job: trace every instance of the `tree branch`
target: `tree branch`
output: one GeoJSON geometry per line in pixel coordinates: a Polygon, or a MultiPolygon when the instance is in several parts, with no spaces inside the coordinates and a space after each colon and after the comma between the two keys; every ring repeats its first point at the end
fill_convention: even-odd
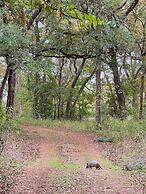
{"type": "Polygon", "coordinates": [[[130,13],[131,12],[132,12],[134,8],[135,8],[139,1],[140,0],[134,0],[126,11],[125,14],[126,18],[130,13]]]}
{"type": "Polygon", "coordinates": [[[117,11],[121,9],[126,5],[127,1],[127,0],[121,5],[121,6],[116,9],[117,11]]]}
{"type": "Polygon", "coordinates": [[[42,7],[40,7],[34,11],[30,20],[29,21],[27,25],[27,30],[29,30],[32,25],[34,21],[40,13],[42,11],[42,7]]]}

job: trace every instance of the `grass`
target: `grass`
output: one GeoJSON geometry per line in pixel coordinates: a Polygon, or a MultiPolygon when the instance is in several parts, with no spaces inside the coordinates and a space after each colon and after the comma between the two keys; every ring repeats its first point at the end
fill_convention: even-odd
{"type": "Polygon", "coordinates": [[[129,138],[133,139],[138,138],[144,138],[144,137],[146,134],[146,120],[123,120],[110,118],[109,120],[104,123],[104,129],[108,129],[109,130],[105,130],[101,131],[101,134],[114,138],[114,140],[122,141],[122,139],[126,139],[129,138]]]}
{"type": "Polygon", "coordinates": [[[76,131],[80,131],[84,132],[95,133],[97,134],[97,137],[108,138],[113,139],[113,141],[122,141],[122,139],[129,138],[133,138],[131,139],[138,138],[143,138],[146,134],[146,120],[133,120],[135,119],[128,121],[130,120],[125,120],[115,119],[110,117],[104,120],[102,124],[102,130],[96,130],[96,125],[94,120],[79,121],[61,120],[56,120],[46,119],[46,120],[27,118],[22,117],[17,119],[19,124],[23,124],[25,123],[37,126],[41,126],[53,128],[64,128],[76,131]]]}
{"type": "MultiPolygon", "coordinates": [[[[114,164],[113,163],[113,162],[105,158],[101,158],[101,160],[100,158],[101,162],[103,165],[104,166],[109,169],[111,169],[113,171],[119,171],[122,169],[120,167],[114,164]]],[[[104,167],[103,166],[103,168],[104,168],[104,167]]]]}
{"type": "Polygon", "coordinates": [[[63,120],[57,120],[45,119],[47,120],[37,119],[28,118],[20,117],[22,118],[18,118],[19,125],[20,124],[24,124],[24,123],[33,125],[37,126],[41,126],[55,128],[62,128],[71,129],[76,131],[91,132],[91,133],[94,132],[94,133],[96,132],[95,121],[79,121],[63,120]]]}
{"type": "Polygon", "coordinates": [[[50,163],[50,167],[58,169],[63,169],[66,168],[64,169],[74,170],[78,168],[79,166],[76,164],[72,162],[68,163],[66,163],[64,164],[60,158],[56,156],[56,157],[51,158],[50,162],[48,163],[50,163]]]}
{"type": "Polygon", "coordinates": [[[50,162],[50,166],[53,168],[62,169],[63,168],[63,164],[60,158],[58,157],[53,157],[50,162]]]}
{"type": "Polygon", "coordinates": [[[72,162],[68,163],[64,165],[65,168],[70,170],[74,170],[79,168],[79,165],[72,162]]]}

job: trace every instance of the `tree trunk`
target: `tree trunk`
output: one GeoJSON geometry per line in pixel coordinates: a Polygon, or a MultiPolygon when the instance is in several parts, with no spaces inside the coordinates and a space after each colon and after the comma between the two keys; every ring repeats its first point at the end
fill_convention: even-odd
{"type": "Polygon", "coordinates": [[[119,108],[119,115],[121,119],[124,119],[126,116],[126,110],[125,99],[124,94],[123,92],[121,83],[119,74],[118,69],[118,63],[116,57],[116,53],[114,48],[111,48],[110,51],[111,57],[111,61],[110,66],[112,70],[113,74],[114,81],[116,94],[117,95],[117,99],[119,108]]]}
{"type": "Polygon", "coordinates": [[[144,97],[143,99],[144,93],[144,78],[145,80],[144,76],[144,72],[141,77],[141,81],[140,94],[140,106],[139,119],[142,119],[143,117],[143,107],[144,97]]]}
{"type": "Polygon", "coordinates": [[[36,73],[35,76],[35,82],[34,97],[34,116],[36,119],[40,117],[39,112],[39,96],[37,87],[38,87],[40,79],[39,73],[36,73]]]}
{"type": "MultiPolygon", "coordinates": [[[[16,85],[15,89],[16,87],[15,92],[17,94],[18,92],[19,94],[22,90],[22,84],[24,80],[23,74],[20,69],[17,69],[16,72],[16,85]]],[[[15,116],[19,116],[17,115],[21,116],[23,112],[23,102],[19,101],[18,97],[16,96],[18,95],[16,95],[15,99],[15,106],[14,104],[15,108],[15,116]]]]}
{"type": "Polygon", "coordinates": [[[95,73],[97,69],[97,65],[96,64],[93,70],[90,75],[90,76],[87,77],[80,88],[78,93],[72,106],[72,109],[74,109],[76,105],[76,103],[77,103],[80,96],[84,89],[86,85],[91,79],[95,73]]]}
{"type": "Polygon", "coordinates": [[[62,105],[61,101],[62,103],[62,93],[61,89],[62,83],[62,74],[64,63],[64,56],[61,61],[59,61],[60,66],[59,77],[58,83],[59,91],[58,97],[57,112],[57,117],[58,119],[63,116],[61,108],[63,107],[61,107],[62,105]]]}
{"type": "Polygon", "coordinates": [[[132,99],[132,107],[134,111],[136,107],[136,96],[137,95],[133,94],[132,99]]]}
{"type": "Polygon", "coordinates": [[[101,61],[98,57],[97,59],[97,63],[96,78],[96,126],[97,130],[101,129],[101,61]]]}
{"type": "Polygon", "coordinates": [[[57,115],[57,111],[56,98],[54,96],[54,105],[53,118],[55,120],[57,115]]]}
{"type": "MultiPolygon", "coordinates": [[[[40,76],[38,72],[36,72],[35,75],[35,82],[34,97],[34,116],[36,119],[40,117],[39,104],[39,97],[38,86],[40,82],[40,76]]],[[[38,21],[36,21],[35,24],[34,32],[35,34],[36,44],[36,48],[37,48],[40,41],[39,29],[38,26],[38,21]]],[[[31,25],[27,24],[29,25],[28,29],[31,25]]],[[[30,19],[29,23],[31,21],[30,19]]],[[[36,58],[37,60],[37,57],[36,58]]]]}
{"type": "Polygon", "coordinates": [[[132,108],[134,112],[137,106],[137,91],[135,90],[136,86],[135,82],[136,76],[135,78],[136,72],[136,67],[137,65],[135,61],[134,62],[131,55],[131,62],[130,66],[131,64],[132,76],[133,87],[132,102],[132,108]]]}
{"type": "Polygon", "coordinates": [[[4,89],[8,78],[9,72],[9,68],[7,65],[7,67],[4,78],[1,85],[0,90],[0,104],[1,104],[3,96],[4,89]]]}
{"type": "Polygon", "coordinates": [[[82,118],[82,114],[81,109],[82,109],[80,103],[79,103],[78,107],[79,105],[79,119],[81,122],[82,118]]]}
{"type": "Polygon", "coordinates": [[[144,90],[145,84],[144,86],[145,82],[144,84],[145,79],[146,67],[145,69],[146,65],[146,20],[145,18],[143,33],[144,37],[143,38],[142,48],[141,52],[142,58],[142,66],[144,67],[142,77],[141,75],[141,80],[140,95],[140,106],[139,119],[142,119],[143,118],[143,114],[144,98],[144,90]]]}
{"type": "MultiPolygon", "coordinates": [[[[47,110],[48,109],[47,105],[47,101],[48,95],[46,93],[42,93],[41,97],[42,99],[42,106],[41,104],[42,108],[42,118],[45,119],[48,117],[47,110]]],[[[46,84],[47,83],[47,79],[45,71],[43,74],[44,74],[43,77],[43,84],[46,84]]]]}
{"type": "Polygon", "coordinates": [[[109,89],[111,97],[113,101],[113,102],[112,109],[113,107],[111,114],[112,116],[118,112],[118,106],[117,106],[115,94],[112,88],[109,78],[104,69],[103,68],[104,74],[104,76],[106,80],[106,83],[109,89]]]}
{"type": "Polygon", "coordinates": [[[7,101],[6,108],[7,106],[7,111],[8,115],[10,118],[13,117],[13,112],[14,104],[15,94],[16,78],[16,74],[15,69],[14,71],[11,67],[9,70],[8,79],[8,92],[7,101]]]}
{"type": "Polygon", "coordinates": [[[69,94],[67,103],[66,108],[66,115],[65,113],[66,117],[67,118],[71,117],[71,112],[73,111],[69,109],[71,109],[72,99],[72,92],[74,91],[72,91],[74,88],[83,70],[85,63],[86,59],[84,57],[82,61],[82,62],[76,75],[71,85],[70,91],[69,94]]]}

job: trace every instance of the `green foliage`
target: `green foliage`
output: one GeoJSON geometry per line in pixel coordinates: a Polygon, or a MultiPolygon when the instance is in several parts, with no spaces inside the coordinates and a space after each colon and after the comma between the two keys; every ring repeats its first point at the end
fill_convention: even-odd
{"type": "Polygon", "coordinates": [[[97,137],[97,142],[113,142],[113,138],[109,137],[99,137],[98,139],[97,137]]]}
{"type": "MultiPolygon", "coordinates": [[[[57,1],[34,0],[30,1],[26,0],[22,1],[7,0],[5,7],[0,10],[0,17],[7,16],[8,22],[0,21],[1,26],[0,33],[0,52],[1,56],[9,55],[10,65],[19,66],[24,73],[25,83],[17,95],[17,99],[23,106],[23,115],[33,116],[33,114],[38,117],[43,119],[50,118],[65,118],[67,104],[70,96],[70,119],[84,119],[95,115],[94,103],[95,101],[95,77],[87,83],[79,97],[78,94],[82,85],[95,66],[96,62],[95,59],[98,52],[102,53],[103,66],[108,66],[110,63],[110,57],[109,48],[114,47],[116,52],[119,72],[119,77],[122,81],[122,88],[125,96],[128,114],[134,115],[137,110],[130,107],[133,95],[137,94],[136,98],[138,99],[139,87],[140,84],[135,81],[134,75],[141,64],[137,64],[136,59],[130,59],[136,62],[129,65],[130,54],[141,59],[141,51],[139,47],[144,39],[142,21],[144,21],[144,13],[143,2],[139,2],[138,9],[135,10],[135,15],[131,13],[127,20],[121,21],[121,16],[127,8],[129,1],[122,9],[117,10],[122,4],[121,0],[89,1],[84,2],[71,0],[65,1],[55,0],[57,1]],[[80,67],[81,63],[83,57],[89,57],[75,86],[72,88],[73,81],[80,67]],[[36,9],[42,7],[41,13],[35,18],[31,18],[36,9]],[[24,26],[20,26],[20,21],[21,11],[24,11],[24,26]],[[61,57],[64,58],[64,64],[62,70],[62,75],[60,75],[61,57]],[[26,30],[28,22],[32,20],[33,23],[28,31],[26,30]],[[123,64],[123,56],[127,56],[126,60],[127,64],[123,64]],[[129,77],[122,72],[126,69],[129,77]],[[76,64],[71,61],[77,57],[76,64]],[[78,98],[76,104],[73,106],[77,96],[78,98]],[[39,78],[36,80],[37,73],[39,78]],[[36,25],[38,21],[38,30],[36,25]],[[61,117],[58,116],[61,111],[61,117]],[[100,31],[97,31],[99,26],[100,31]],[[58,56],[56,58],[51,56],[58,56]]],[[[117,99],[115,91],[115,87],[111,78],[111,72],[107,68],[107,77],[110,79],[106,83],[103,76],[103,90],[108,87],[107,85],[111,86],[111,91],[103,91],[103,98],[102,104],[103,124],[110,128],[115,138],[115,132],[120,138],[124,130],[126,135],[134,136],[138,136],[138,127],[142,126],[141,133],[143,133],[143,126],[136,121],[136,126],[130,126],[130,123],[115,120],[104,122],[104,116],[109,115],[116,118],[119,114],[117,99]]],[[[78,130],[85,129],[95,131],[95,123],[91,124],[79,122],[63,121],[54,122],[48,119],[47,121],[34,121],[40,123],[46,122],[46,125],[63,126],[70,127],[75,129],[77,124],[79,125],[78,130]]],[[[4,120],[4,127],[8,128],[4,120]]],[[[2,112],[1,118],[5,117],[2,112]]]]}
{"type": "Polygon", "coordinates": [[[8,119],[8,114],[7,116],[4,109],[1,105],[0,108],[1,106],[0,111],[0,120],[1,118],[0,126],[0,134],[7,133],[13,133],[11,132],[19,133],[20,131],[20,129],[15,120],[11,119],[8,119]]]}
{"type": "Polygon", "coordinates": [[[80,21],[80,27],[83,29],[87,30],[89,28],[93,27],[95,30],[98,25],[105,25],[106,22],[102,19],[98,18],[92,13],[90,12],[84,13],[77,8],[75,4],[71,4],[68,8],[67,13],[72,19],[72,17],[75,18],[80,21]]]}
{"type": "Polygon", "coordinates": [[[23,34],[21,29],[15,24],[11,24],[12,23],[8,24],[3,24],[1,25],[0,34],[0,52],[4,51],[5,50],[10,52],[14,51],[12,52],[16,52],[19,50],[17,49],[22,49],[26,47],[29,47],[30,42],[28,41],[30,41],[25,34],[23,34]]]}
{"type": "Polygon", "coordinates": [[[10,133],[14,132],[19,134],[21,130],[20,129],[17,124],[16,121],[12,120],[2,120],[2,122],[0,124],[0,133],[10,133]]]}
{"type": "Polygon", "coordinates": [[[110,7],[108,8],[113,8],[117,7],[118,8],[121,2],[121,0],[115,0],[117,1],[113,0],[105,0],[106,5],[110,7]]]}
{"type": "Polygon", "coordinates": [[[115,117],[119,114],[117,105],[116,98],[115,94],[110,94],[112,93],[107,91],[107,98],[104,104],[103,103],[102,111],[104,115],[109,115],[115,117]]]}
{"type": "MultiPolygon", "coordinates": [[[[0,156],[1,154],[2,153],[4,149],[9,135],[13,133],[18,134],[20,134],[21,131],[16,122],[17,121],[11,120],[13,119],[8,119],[8,115],[6,115],[1,106],[0,113],[0,117],[1,121],[0,126],[0,156]]],[[[0,159],[1,160],[1,157],[0,159]]],[[[0,162],[1,164],[1,161],[0,162]]]]}
{"type": "Polygon", "coordinates": [[[105,135],[107,137],[111,137],[115,140],[113,141],[121,141],[122,139],[133,138],[131,139],[139,138],[143,138],[145,136],[146,132],[146,127],[145,129],[146,122],[144,120],[142,121],[131,119],[133,120],[123,120],[117,119],[109,118],[105,120],[103,124],[103,128],[106,129],[102,131],[101,134],[101,135],[105,135]]]}

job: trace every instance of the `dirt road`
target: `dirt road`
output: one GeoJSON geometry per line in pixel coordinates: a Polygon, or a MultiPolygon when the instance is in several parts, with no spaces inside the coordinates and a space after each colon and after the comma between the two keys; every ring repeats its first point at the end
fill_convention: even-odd
{"type": "Polygon", "coordinates": [[[93,137],[94,136],[71,131],[66,129],[53,129],[38,127],[31,126],[25,125],[27,126],[23,126],[27,134],[31,136],[35,139],[37,139],[39,152],[39,157],[33,161],[29,161],[21,170],[15,181],[15,185],[11,189],[9,193],[12,194],[142,194],[142,191],[134,185],[130,178],[128,174],[124,175],[125,172],[120,170],[110,169],[108,165],[104,160],[98,150],[98,144],[93,142],[93,137]],[[100,162],[103,169],[99,170],[93,169],[86,169],[86,162],[91,159],[96,159],[100,162]]]}

